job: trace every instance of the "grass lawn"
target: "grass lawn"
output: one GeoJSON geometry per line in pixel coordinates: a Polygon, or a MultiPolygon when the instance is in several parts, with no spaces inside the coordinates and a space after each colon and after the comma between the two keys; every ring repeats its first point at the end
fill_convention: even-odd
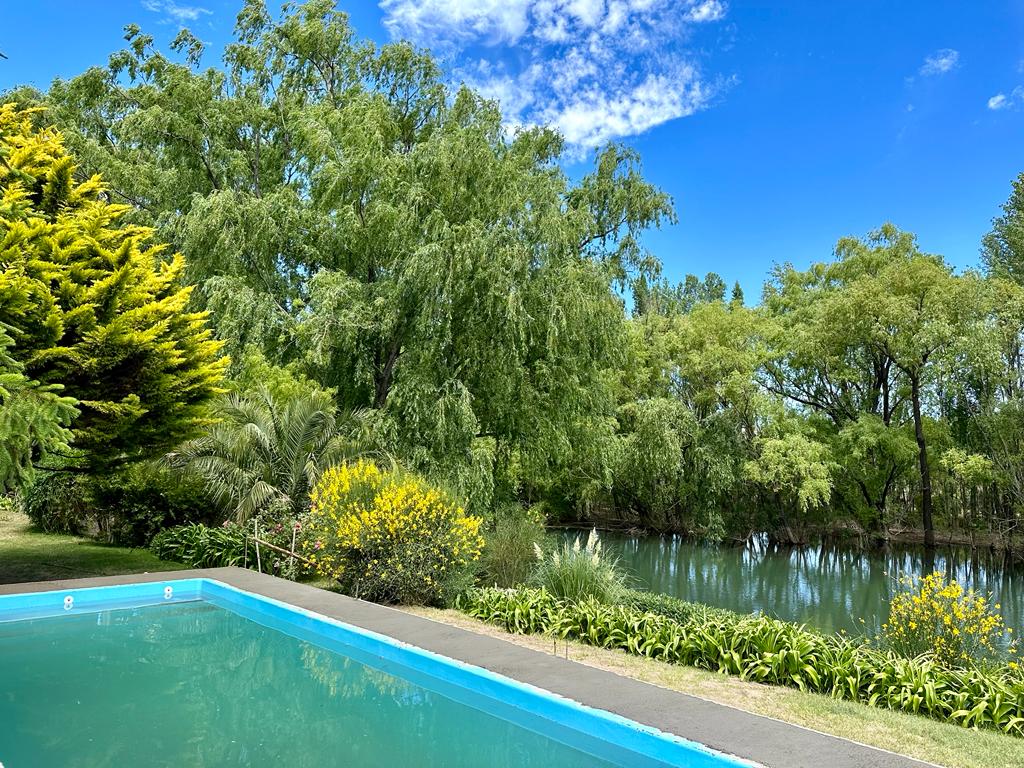
{"type": "Polygon", "coordinates": [[[178,570],[185,566],[160,560],[146,549],[132,549],[102,544],[85,537],[37,532],[23,514],[0,508],[0,583],[11,583],[145,572],[178,570]]]}
{"type": "MultiPolygon", "coordinates": [[[[874,708],[853,702],[834,700],[820,695],[804,693],[794,689],[757,684],[695,668],[675,665],[570,641],[568,645],[569,658],[578,662],[754,713],[770,717],[951,768],[1019,768],[1024,765],[1024,740],[986,731],[973,731],[921,717],[874,708]]],[[[522,646],[551,653],[554,646],[551,638],[539,635],[514,635],[455,611],[416,607],[406,609],[412,613],[483,634],[501,638],[522,646]]],[[[557,654],[565,655],[566,642],[558,640],[557,654]]]]}

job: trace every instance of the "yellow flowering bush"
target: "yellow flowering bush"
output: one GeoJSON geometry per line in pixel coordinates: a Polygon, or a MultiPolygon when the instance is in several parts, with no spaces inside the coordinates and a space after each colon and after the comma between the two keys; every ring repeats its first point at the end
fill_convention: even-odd
{"type": "Polygon", "coordinates": [[[955,581],[948,581],[937,571],[925,576],[907,576],[899,579],[899,591],[891,601],[888,619],[882,627],[883,637],[894,651],[909,658],[928,652],[940,663],[948,667],[974,666],[978,661],[998,655],[1001,638],[1013,631],[1006,627],[999,612],[1000,604],[990,608],[988,598],[962,586],[955,581]]]}
{"type": "Polygon", "coordinates": [[[448,496],[414,475],[381,470],[374,462],[361,460],[325,470],[311,494],[311,506],[302,547],[319,574],[337,579],[347,591],[360,598],[386,603],[427,604],[443,601],[470,583],[472,564],[479,558],[483,544],[480,518],[469,515],[448,496]]]}

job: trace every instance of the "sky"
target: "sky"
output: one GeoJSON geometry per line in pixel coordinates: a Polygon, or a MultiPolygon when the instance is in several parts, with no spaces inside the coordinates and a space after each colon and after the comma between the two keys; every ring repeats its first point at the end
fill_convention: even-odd
{"type": "MultiPolygon", "coordinates": [[[[567,138],[565,170],[574,179],[590,170],[596,147],[613,140],[638,149],[646,177],[673,197],[679,223],[646,234],[644,244],[661,259],[668,279],[712,271],[741,283],[749,301],[756,298],[773,264],[789,262],[801,267],[830,257],[838,237],[865,234],[888,221],[917,234],[923,250],[941,254],[960,269],[978,264],[979,243],[1024,164],[1024,0],[947,1],[729,0],[338,0],[360,35],[381,43],[404,38],[435,51],[453,85],[463,81],[501,102],[507,127],[552,124],[567,138]]],[[[229,39],[241,0],[0,0],[0,90],[27,82],[44,89],[55,77],[70,77],[105,61],[122,44],[122,26],[133,21],[165,44],[184,24],[208,44],[204,65],[217,65],[220,50],[229,39]]]]}

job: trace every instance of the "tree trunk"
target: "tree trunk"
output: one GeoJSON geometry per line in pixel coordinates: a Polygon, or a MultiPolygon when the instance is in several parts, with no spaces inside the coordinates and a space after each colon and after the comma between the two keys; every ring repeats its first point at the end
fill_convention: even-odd
{"type": "Polygon", "coordinates": [[[933,517],[932,491],[929,465],[921,411],[920,375],[916,372],[910,376],[915,436],[918,447],[919,457],[919,466],[921,485],[921,499],[922,521],[924,529],[924,543],[927,548],[935,548],[935,538],[933,517]]]}

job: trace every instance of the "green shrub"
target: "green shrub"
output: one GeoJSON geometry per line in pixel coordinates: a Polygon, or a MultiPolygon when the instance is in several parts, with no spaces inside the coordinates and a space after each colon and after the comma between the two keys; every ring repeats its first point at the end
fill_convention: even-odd
{"type": "Polygon", "coordinates": [[[812,632],[801,626],[763,616],[712,615],[694,611],[681,621],[626,605],[607,605],[591,599],[576,601],[560,600],[543,588],[510,590],[486,588],[472,590],[459,598],[459,608],[474,617],[516,633],[546,633],[668,662],[688,665],[739,676],[752,681],[792,687],[888,709],[925,715],[964,726],[996,729],[1015,736],[1024,736],[1024,677],[1012,664],[995,670],[945,668],[929,655],[908,660],[889,650],[881,650],[855,640],[812,632]]]}
{"type": "Polygon", "coordinates": [[[99,533],[110,542],[124,546],[147,546],[155,535],[163,529],[188,523],[218,524],[224,517],[206,496],[202,482],[197,478],[179,474],[150,464],[138,464],[111,475],[94,479],[89,486],[91,514],[97,522],[99,533]]]}
{"type": "Polygon", "coordinates": [[[50,533],[81,534],[95,526],[95,521],[90,518],[91,506],[87,479],[81,474],[56,471],[42,471],[36,473],[25,494],[24,505],[25,511],[32,523],[43,531],[50,533]]]}
{"type": "Polygon", "coordinates": [[[480,562],[481,568],[480,582],[501,587],[510,587],[524,584],[529,580],[537,566],[536,548],[544,539],[545,533],[543,525],[536,515],[516,509],[512,513],[499,517],[484,535],[485,542],[480,562]]]}
{"type": "Polygon", "coordinates": [[[163,530],[154,537],[150,545],[151,551],[160,559],[182,563],[193,568],[225,567],[250,565],[255,566],[256,560],[254,545],[247,538],[246,532],[240,525],[226,522],[223,526],[211,527],[201,524],[189,524],[177,526],[163,530]]]}
{"type": "Polygon", "coordinates": [[[143,463],[130,466],[108,475],[92,476],[72,472],[48,471],[37,473],[25,495],[25,511],[33,523],[46,532],[95,535],[109,542],[125,546],[146,546],[157,532],[164,528],[187,523],[217,523],[222,517],[205,496],[201,482],[195,478],[180,477],[166,469],[143,463]]]}
{"type": "Polygon", "coordinates": [[[324,472],[314,490],[303,543],[304,552],[321,575],[337,579],[346,591],[361,598],[383,603],[426,604],[446,602],[471,584],[473,569],[484,543],[479,531],[482,519],[469,515],[449,496],[415,475],[379,469],[373,462],[363,461],[333,467],[324,472]]]}
{"type": "Polygon", "coordinates": [[[626,588],[625,577],[618,565],[618,561],[602,554],[599,536],[594,528],[583,545],[578,536],[572,543],[566,542],[547,553],[536,547],[537,565],[533,580],[536,585],[544,588],[549,593],[559,599],[576,600],[591,598],[606,603],[615,603],[622,599],[626,588]]]}
{"type": "Polygon", "coordinates": [[[688,602],[672,596],[661,593],[629,589],[625,593],[621,602],[641,612],[651,613],[666,617],[681,623],[685,623],[689,621],[703,621],[711,619],[726,620],[740,618],[740,615],[728,610],[697,603],[688,602]]]}
{"type": "MultiPolygon", "coordinates": [[[[160,559],[178,562],[194,568],[223,567],[246,567],[292,580],[309,571],[299,560],[265,546],[258,547],[253,538],[253,527],[226,520],[221,526],[209,526],[202,524],[185,524],[166,529],[155,535],[149,547],[160,559]]],[[[273,517],[270,511],[259,517],[259,540],[285,550],[291,550],[292,544],[302,525],[287,516],[273,517]]]]}

